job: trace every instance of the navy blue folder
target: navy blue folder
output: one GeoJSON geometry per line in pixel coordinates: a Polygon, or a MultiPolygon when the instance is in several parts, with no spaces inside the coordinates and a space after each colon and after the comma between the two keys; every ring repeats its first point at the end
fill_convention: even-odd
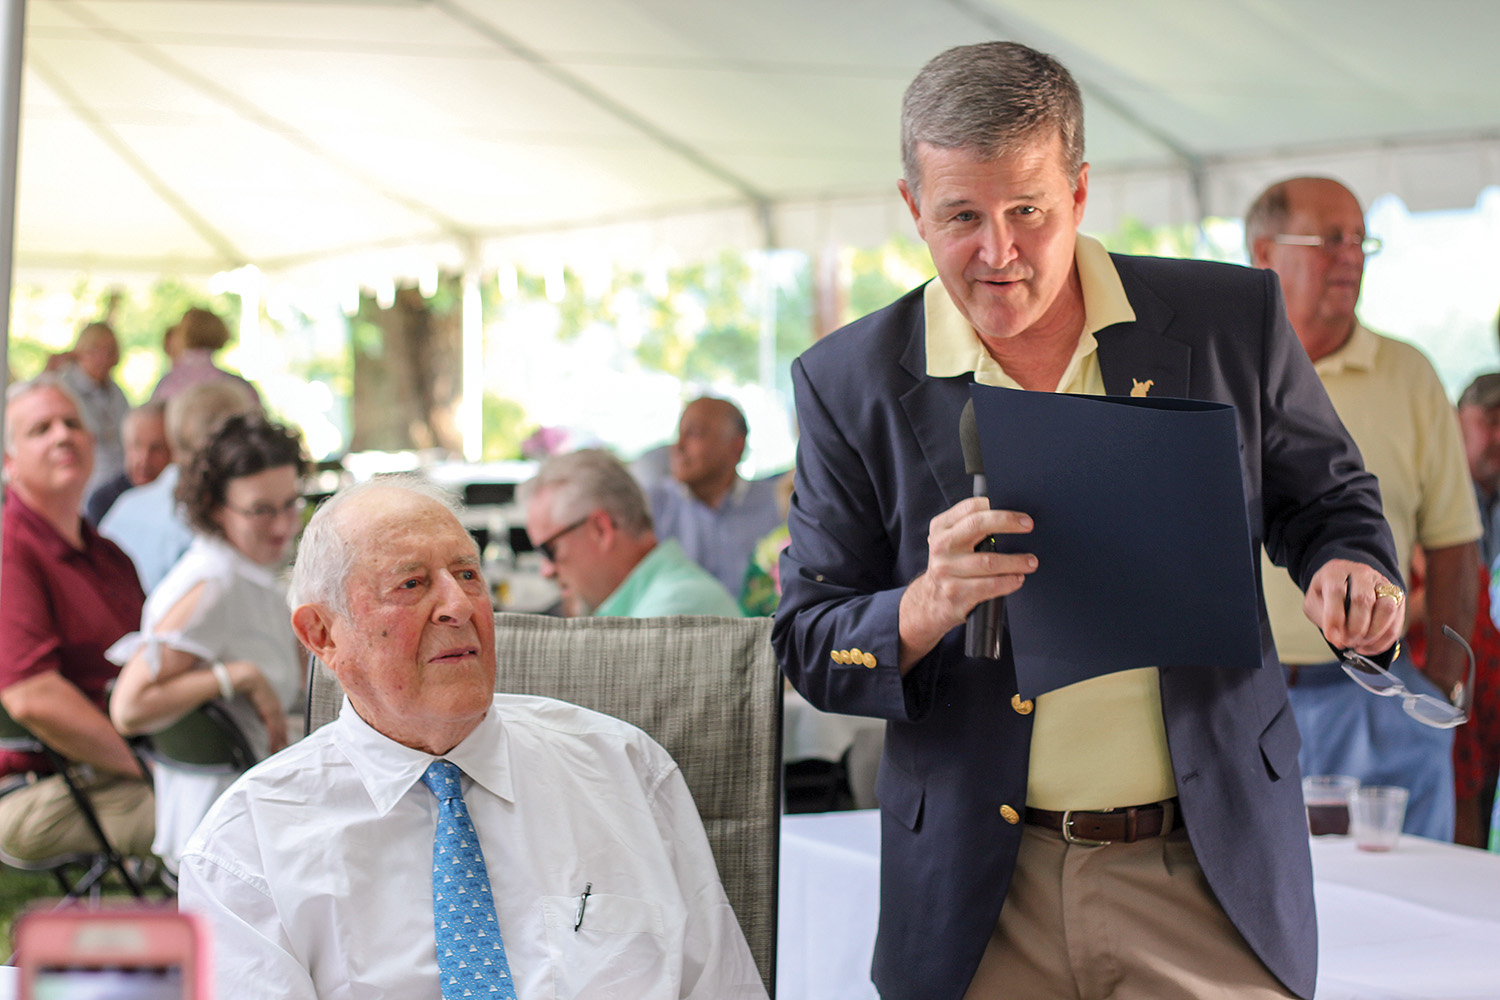
{"type": "Polygon", "coordinates": [[[1035,553],[1039,567],[1007,602],[1006,611],[1020,694],[1027,698],[1110,672],[1149,666],[1177,668],[1258,668],[1261,660],[1255,553],[1251,546],[1234,408],[1228,404],[1172,398],[1076,395],[1014,390],[975,384],[971,386],[991,507],[1025,512],[1035,519],[1030,535],[996,535],[998,551],[1035,553]]]}

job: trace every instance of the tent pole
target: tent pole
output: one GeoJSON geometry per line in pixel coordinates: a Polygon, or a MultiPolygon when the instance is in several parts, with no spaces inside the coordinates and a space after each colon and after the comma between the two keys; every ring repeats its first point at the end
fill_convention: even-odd
{"type": "Polygon", "coordinates": [[[482,301],[480,287],[480,265],[477,253],[467,253],[462,282],[461,336],[461,396],[458,418],[464,461],[471,463],[481,461],[483,453],[483,377],[484,373],[482,301]]]}
{"type": "MultiPolygon", "coordinates": [[[[26,0],[3,0],[0,4],[0,72],[0,293],[0,301],[6,305],[0,317],[0,385],[8,392],[10,380],[8,350],[11,311],[10,306],[14,265],[16,188],[17,179],[26,0]]],[[[0,436],[4,435],[5,407],[0,404],[0,436]]],[[[0,545],[3,545],[3,528],[0,528],[0,545]]]]}
{"type": "MultiPolygon", "coordinates": [[[[0,322],[0,383],[9,388],[8,346],[10,329],[10,301],[14,267],[16,187],[17,180],[25,15],[25,0],[0,0],[0,294],[6,306],[0,322]]],[[[3,408],[0,408],[0,433],[4,426],[3,408]]]]}

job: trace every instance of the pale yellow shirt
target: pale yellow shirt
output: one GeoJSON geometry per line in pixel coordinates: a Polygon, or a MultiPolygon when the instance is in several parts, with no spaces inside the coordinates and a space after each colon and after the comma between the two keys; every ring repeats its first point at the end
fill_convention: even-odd
{"type": "MultiPolygon", "coordinates": [[[[1335,409],[1360,451],[1366,467],[1379,481],[1383,510],[1392,532],[1403,578],[1409,578],[1410,558],[1414,545],[1438,549],[1478,540],[1482,530],[1463,446],[1452,404],[1430,362],[1412,345],[1374,333],[1357,323],[1347,343],[1313,365],[1335,409]]],[[[1303,594],[1284,570],[1273,565],[1263,553],[1263,590],[1278,656],[1287,664],[1328,663],[1333,657],[1319,630],[1303,614],[1303,594]]]]}
{"type": "MultiPolygon", "coordinates": [[[[1049,692],[1036,699],[1028,778],[1027,805],[1045,809],[1101,809],[1149,803],[1175,796],[1176,786],[1168,750],[1157,668],[1151,667],[1108,674],[1049,692]]],[[[1105,394],[1094,332],[1119,322],[1134,322],[1135,316],[1107,251],[1095,240],[1079,235],[1075,255],[1085,305],[1085,323],[1073,356],[1058,385],[1058,392],[1101,395],[1105,394]]],[[[973,372],[977,383],[1020,389],[987,352],[969,322],[955,306],[940,281],[933,280],[924,292],[928,376],[951,377],[973,372]]]]}

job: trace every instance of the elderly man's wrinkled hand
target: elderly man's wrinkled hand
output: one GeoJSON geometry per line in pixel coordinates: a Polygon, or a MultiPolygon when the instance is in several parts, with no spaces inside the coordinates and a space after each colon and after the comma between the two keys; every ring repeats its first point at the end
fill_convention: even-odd
{"type": "Polygon", "coordinates": [[[1304,599],[1304,612],[1311,621],[1320,628],[1328,642],[1340,649],[1351,649],[1364,655],[1377,655],[1392,647],[1403,634],[1405,615],[1405,595],[1380,572],[1366,565],[1348,560],[1330,560],[1315,573],[1304,599]]]}

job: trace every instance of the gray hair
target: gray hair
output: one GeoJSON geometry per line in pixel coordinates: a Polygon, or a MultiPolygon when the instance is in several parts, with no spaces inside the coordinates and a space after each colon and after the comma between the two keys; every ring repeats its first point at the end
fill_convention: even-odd
{"type": "Polygon", "coordinates": [[[587,449],[553,457],[543,464],[536,477],[522,486],[517,499],[524,508],[539,491],[552,491],[551,512],[554,520],[569,522],[585,517],[594,509],[602,509],[610,515],[618,527],[632,535],[641,536],[654,529],[648,504],[640,486],[620,460],[603,449],[587,449]]]}
{"type": "MultiPolygon", "coordinates": [[[[4,422],[3,450],[5,454],[10,454],[14,441],[14,426],[7,416],[10,406],[23,397],[43,389],[52,389],[67,398],[73,405],[79,416],[83,417],[84,409],[77,396],[59,374],[54,372],[44,372],[29,380],[11,384],[6,391],[6,403],[7,417],[4,422]]],[[[93,431],[84,420],[85,429],[93,436],[93,431]]]]}
{"type": "Polygon", "coordinates": [[[294,610],[303,604],[323,604],[339,616],[347,619],[349,615],[347,582],[358,556],[357,549],[343,536],[339,511],[349,500],[374,490],[389,489],[405,491],[435,501],[458,518],[463,508],[452,494],[415,474],[396,474],[381,476],[343,488],[318,506],[308,523],[300,541],[292,570],[287,596],[289,607],[294,610]]]}
{"type": "Polygon", "coordinates": [[[236,380],[218,379],[186,388],[167,401],[165,412],[165,431],[174,462],[185,468],[217,428],[230,416],[261,411],[259,401],[244,384],[236,380]]]}
{"type": "Polygon", "coordinates": [[[1297,178],[1279,181],[1265,189],[1251,204],[1245,215],[1244,228],[1246,248],[1253,254],[1253,244],[1256,239],[1276,234],[1283,228],[1290,213],[1289,187],[1297,178]]]}
{"type": "Polygon", "coordinates": [[[919,201],[921,173],[916,147],[923,142],[940,148],[972,150],[985,159],[997,159],[1055,131],[1061,137],[1066,169],[1075,182],[1082,167],[1084,154],[1083,103],[1078,85],[1067,69],[1051,56],[1014,42],[988,42],[949,49],[925,64],[904,94],[901,117],[901,144],[904,179],[913,199],[919,201]]]}

